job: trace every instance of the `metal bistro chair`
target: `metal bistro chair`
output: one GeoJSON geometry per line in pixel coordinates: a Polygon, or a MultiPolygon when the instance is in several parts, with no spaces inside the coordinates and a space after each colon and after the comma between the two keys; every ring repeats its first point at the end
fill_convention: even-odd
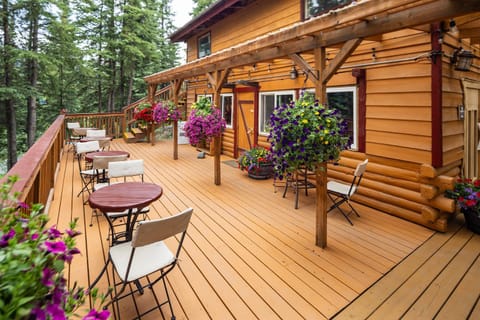
{"type": "MultiPolygon", "coordinates": [[[[128,178],[132,178],[137,177],[141,179],[141,182],[144,182],[144,159],[134,159],[136,160],[114,161],[108,163],[108,181],[104,183],[95,184],[94,191],[114,183],[126,182],[128,178]]],[[[111,245],[121,242],[121,238],[125,237],[125,233],[122,231],[117,232],[116,230],[125,228],[125,224],[130,210],[126,210],[122,212],[103,212],[109,225],[110,231],[108,238],[110,241],[111,245]]],[[[141,209],[138,215],[144,216],[139,220],[145,220],[148,218],[149,206],[141,209]]],[[[129,214],[137,214],[136,209],[134,209],[129,214]]]]}
{"type": "Polygon", "coordinates": [[[286,177],[285,187],[283,195],[284,199],[285,198],[289,185],[293,188],[295,195],[295,209],[298,209],[298,199],[300,190],[305,190],[305,195],[308,196],[308,189],[316,188],[315,184],[309,181],[309,177],[310,178],[316,174],[304,167],[301,167],[290,175],[286,177]]]}
{"type": "MultiPolygon", "coordinates": [[[[108,172],[108,166],[110,162],[126,161],[128,157],[128,153],[124,155],[102,156],[98,155],[93,157],[92,165],[92,169],[95,171],[96,175],[95,174],[96,179],[92,180],[93,186],[90,188],[94,191],[98,189],[98,184],[103,185],[109,181],[108,172]]],[[[95,216],[95,212],[92,210],[90,226],[94,225],[93,224],[93,217],[95,216]]]]}
{"type": "Polygon", "coordinates": [[[331,181],[327,182],[327,193],[328,197],[332,200],[333,204],[327,212],[329,212],[337,207],[339,210],[351,225],[354,226],[348,215],[353,212],[359,217],[361,216],[358,213],[350,203],[350,199],[355,193],[357,191],[368,163],[368,159],[367,159],[357,165],[351,184],[347,184],[335,181],[331,181]],[[352,210],[346,215],[345,211],[339,206],[344,203],[347,203],[352,210]]]}
{"type": "Polygon", "coordinates": [[[73,131],[74,131],[75,128],[80,128],[80,123],[78,122],[67,122],[68,141],[67,139],[67,141],[70,146],[72,150],[75,150],[75,146],[77,142],[78,143],[81,137],[77,135],[75,135],[73,131]]]}
{"type": "Polygon", "coordinates": [[[193,210],[189,208],[179,214],[161,219],[140,222],[138,228],[134,231],[132,241],[127,242],[110,247],[107,262],[99,275],[91,285],[90,289],[94,287],[108,267],[112,263],[113,288],[112,299],[105,307],[112,306],[115,315],[120,316],[119,301],[125,297],[132,296],[137,315],[135,319],[139,319],[146,314],[158,309],[165,320],[165,315],[162,309],[163,305],[168,304],[172,320],[174,320],[175,316],[166,283],[166,277],[176,266],[193,210]],[[150,288],[156,305],[141,313],[135,299],[136,293],[144,294],[146,288],[150,288]],[[166,300],[160,303],[153,287],[161,279],[166,295],[166,300]],[[168,244],[177,243],[176,247],[172,251],[163,240],[173,238],[180,233],[178,240],[172,239],[168,244]],[[147,283],[142,286],[139,279],[145,279],[147,283]],[[124,292],[128,284],[131,292],[124,292]]]}
{"type": "MultiPolygon", "coordinates": [[[[100,150],[100,147],[98,141],[89,141],[87,142],[78,142],[76,145],[76,153],[80,175],[82,184],[82,188],[77,195],[77,198],[81,193],[83,199],[85,190],[89,195],[91,191],[90,188],[93,182],[97,175],[97,171],[92,168],[92,163],[85,161],[85,155],[90,152],[95,152],[100,150]]],[[[85,204],[85,199],[83,201],[85,204]]]]}

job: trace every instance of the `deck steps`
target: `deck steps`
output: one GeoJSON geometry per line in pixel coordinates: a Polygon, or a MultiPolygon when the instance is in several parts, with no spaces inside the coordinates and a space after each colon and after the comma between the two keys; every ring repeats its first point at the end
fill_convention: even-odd
{"type": "Polygon", "coordinates": [[[128,143],[132,143],[144,140],[146,136],[145,132],[139,128],[131,128],[129,132],[124,132],[123,135],[124,140],[128,143]]]}

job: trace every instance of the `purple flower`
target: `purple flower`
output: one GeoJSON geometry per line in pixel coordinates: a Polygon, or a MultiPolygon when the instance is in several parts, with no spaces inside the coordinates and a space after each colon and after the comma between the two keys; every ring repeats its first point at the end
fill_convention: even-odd
{"type": "Polygon", "coordinates": [[[0,247],[4,247],[8,246],[8,241],[13,238],[14,238],[15,234],[15,230],[11,229],[8,233],[4,234],[0,239],[0,247]]]}
{"type": "Polygon", "coordinates": [[[41,283],[45,286],[50,287],[54,285],[53,277],[55,274],[55,273],[52,269],[48,268],[44,268],[42,272],[42,276],[41,283]]]}
{"type": "Polygon", "coordinates": [[[75,230],[67,229],[66,232],[67,233],[69,237],[73,238],[81,234],[81,232],[75,230]]]}
{"type": "Polygon", "coordinates": [[[110,314],[111,313],[107,310],[103,310],[99,312],[94,309],[92,309],[84,318],[83,316],[83,320],[105,320],[109,318],[110,314]]]}
{"type": "Polygon", "coordinates": [[[47,231],[47,232],[49,239],[55,239],[61,237],[62,233],[57,229],[56,230],[56,226],[51,226],[47,231]]]}
{"type": "Polygon", "coordinates": [[[57,304],[51,304],[47,306],[46,310],[47,314],[51,317],[52,320],[63,320],[67,319],[67,318],[63,309],[57,304]]]}
{"type": "Polygon", "coordinates": [[[63,241],[54,242],[48,241],[46,241],[45,244],[47,251],[54,254],[64,253],[66,251],[67,247],[63,241]]]}

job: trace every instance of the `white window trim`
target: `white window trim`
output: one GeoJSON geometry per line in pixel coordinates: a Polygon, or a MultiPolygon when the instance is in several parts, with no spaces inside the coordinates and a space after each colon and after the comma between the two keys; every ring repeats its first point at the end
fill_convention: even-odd
{"type": "Polygon", "coordinates": [[[274,95],[274,101],[276,102],[277,95],[291,95],[293,100],[295,100],[296,95],[294,90],[282,90],[280,91],[274,91],[260,92],[259,95],[259,104],[258,123],[259,135],[264,136],[268,136],[270,132],[261,131],[261,122],[263,111],[263,100],[262,96],[265,95],[274,95]]]}
{"type": "Polygon", "coordinates": [[[197,93],[196,98],[197,103],[200,99],[201,98],[203,97],[210,98],[210,101],[213,105],[213,94],[198,94],[197,93]]]}
{"type": "MultiPolygon", "coordinates": [[[[221,107],[222,117],[224,114],[224,97],[231,97],[232,99],[232,109],[230,123],[232,124],[225,126],[228,128],[233,128],[233,122],[234,104],[234,97],[233,93],[225,93],[227,94],[222,94],[220,95],[221,99],[221,107]]],[[[227,120],[226,118],[225,120],[227,120]]]]}

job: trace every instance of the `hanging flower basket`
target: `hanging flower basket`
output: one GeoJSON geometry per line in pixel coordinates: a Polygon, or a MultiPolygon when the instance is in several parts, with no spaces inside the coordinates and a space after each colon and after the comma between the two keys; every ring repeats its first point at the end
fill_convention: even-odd
{"type": "Polygon", "coordinates": [[[192,105],[192,110],[184,126],[185,134],[189,139],[190,143],[193,145],[198,145],[204,142],[210,142],[213,137],[220,137],[226,126],[226,122],[222,117],[220,109],[216,108],[212,106],[210,100],[206,98],[200,98],[200,100],[192,105]]]}
{"type": "Polygon", "coordinates": [[[305,167],[309,170],[314,170],[318,163],[338,160],[341,151],[347,149],[351,143],[347,129],[347,122],[340,117],[340,112],[322,105],[316,100],[313,94],[303,91],[298,101],[276,107],[273,112],[270,119],[270,133],[268,138],[272,147],[272,160],[274,164],[275,176],[280,179],[300,168],[305,167]]]}
{"type": "Polygon", "coordinates": [[[157,123],[166,123],[172,121],[178,121],[182,119],[182,116],[176,105],[171,101],[161,101],[153,106],[153,114],[152,119],[157,123]]]}

